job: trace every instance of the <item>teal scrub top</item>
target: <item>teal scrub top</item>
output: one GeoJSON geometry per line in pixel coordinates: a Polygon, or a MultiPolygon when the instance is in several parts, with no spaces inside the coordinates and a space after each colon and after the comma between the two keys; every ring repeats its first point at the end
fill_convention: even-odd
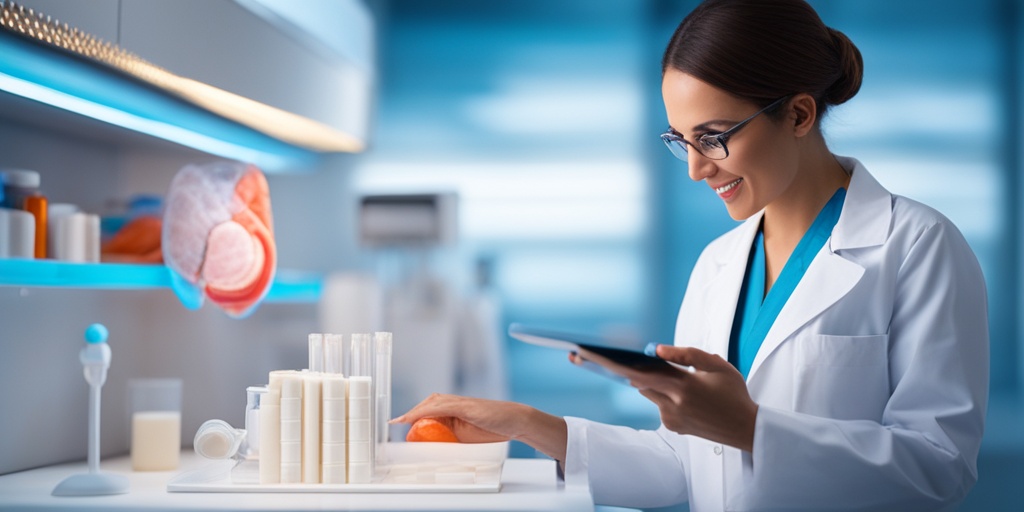
{"type": "Polygon", "coordinates": [[[763,226],[759,228],[754,240],[738,302],[731,333],[728,358],[743,376],[747,377],[757,353],[767,334],[784,305],[804,275],[811,262],[830,236],[839,218],[847,190],[839,188],[819,213],[792,253],[771,289],[765,295],[765,256],[763,238],[763,226]]]}

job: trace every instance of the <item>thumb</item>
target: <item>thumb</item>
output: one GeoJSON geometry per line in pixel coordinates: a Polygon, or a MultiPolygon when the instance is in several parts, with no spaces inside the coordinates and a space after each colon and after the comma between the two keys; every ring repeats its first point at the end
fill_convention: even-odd
{"type": "Polygon", "coordinates": [[[656,354],[661,358],[671,362],[686,366],[690,366],[698,370],[707,371],[716,371],[733,367],[726,360],[719,356],[693,347],[680,347],[665,345],[659,345],[656,349],[656,354]]]}

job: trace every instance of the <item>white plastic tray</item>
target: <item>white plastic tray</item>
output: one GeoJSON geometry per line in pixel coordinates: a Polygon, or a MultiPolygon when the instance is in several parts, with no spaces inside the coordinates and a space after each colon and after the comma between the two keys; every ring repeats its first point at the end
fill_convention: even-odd
{"type": "Polygon", "coordinates": [[[176,475],[167,483],[168,492],[210,492],[225,493],[236,492],[369,493],[484,493],[501,491],[501,470],[508,451],[508,442],[475,444],[445,443],[392,443],[386,446],[388,465],[379,469],[374,482],[363,484],[279,484],[235,483],[231,477],[232,461],[215,461],[205,467],[176,475]]]}

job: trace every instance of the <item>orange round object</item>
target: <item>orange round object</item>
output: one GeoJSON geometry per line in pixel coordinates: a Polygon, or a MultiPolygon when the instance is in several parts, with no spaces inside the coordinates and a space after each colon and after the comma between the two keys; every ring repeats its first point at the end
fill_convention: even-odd
{"type": "Polygon", "coordinates": [[[444,424],[432,418],[422,418],[414,422],[406,437],[406,442],[459,442],[459,440],[451,429],[444,424]]]}

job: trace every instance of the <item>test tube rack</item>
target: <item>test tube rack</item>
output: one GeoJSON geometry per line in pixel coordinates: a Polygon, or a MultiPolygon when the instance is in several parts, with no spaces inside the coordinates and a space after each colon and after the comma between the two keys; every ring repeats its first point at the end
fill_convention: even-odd
{"type": "Polygon", "coordinates": [[[387,441],[387,422],[390,416],[392,334],[387,332],[353,334],[347,360],[343,356],[342,335],[314,333],[309,335],[309,368],[302,370],[276,370],[269,373],[267,390],[260,407],[260,484],[363,484],[372,482],[387,441]]]}

